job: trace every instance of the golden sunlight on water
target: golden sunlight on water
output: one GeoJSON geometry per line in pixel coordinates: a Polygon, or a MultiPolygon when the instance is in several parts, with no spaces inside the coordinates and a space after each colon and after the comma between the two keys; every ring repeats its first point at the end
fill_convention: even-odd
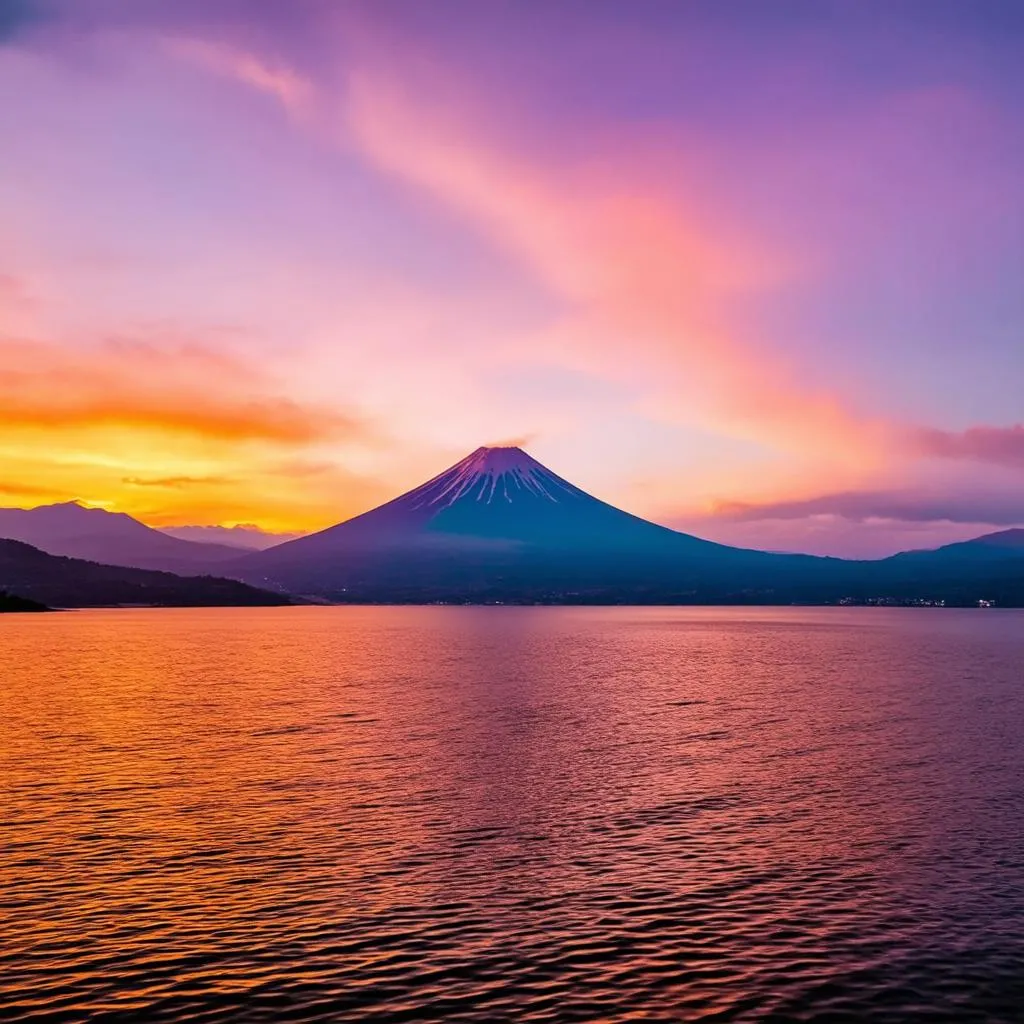
{"type": "Polygon", "coordinates": [[[1010,612],[806,609],[267,608],[263,609],[101,611],[0,618],[0,785],[4,881],[0,912],[0,1020],[648,1021],[705,1020],[1018,1020],[1024,1001],[1024,840],[1020,810],[1024,787],[1024,615],[1010,612]]]}

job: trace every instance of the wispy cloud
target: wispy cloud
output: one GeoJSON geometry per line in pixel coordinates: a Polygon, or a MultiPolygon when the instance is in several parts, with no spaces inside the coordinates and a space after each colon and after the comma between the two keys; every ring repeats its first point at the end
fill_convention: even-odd
{"type": "Polygon", "coordinates": [[[485,442],[485,447],[518,447],[523,448],[528,446],[537,439],[537,434],[524,434],[521,435],[492,440],[485,442]]]}
{"type": "Polygon", "coordinates": [[[219,76],[234,80],[272,97],[281,103],[290,114],[296,117],[308,116],[315,92],[313,84],[308,78],[281,62],[265,59],[251,52],[201,38],[169,37],[166,41],[166,47],[173,54],[219,76]]]}
{"type": "Polygon", "coordinates": [[[237,354],[203,344],[120,340],[86,346],[8,340],[0,342],[0,471],[8,484],[0,493],[25,504],[78,498],[132,513],[154,524],[254,520],[270,528],[320,527],[371,504],[377,489],[325,456],[354,446],[378,446],[381,437],[358,414],[290,398],[266,368],[237,354]],[[315,476],[292,477],[284,488],[277,467],[309,462],[321,468],[315,476]]]}
{"type": "Polygon", "coordinates": [[[41,487],[28,481],[24,482],[5,480],[0,482],[0,495],[7,497],[19,498],[28,497],[38,501],[50,498],[61,498],[66,497],[66,492],[60,489],[41,487]]]}
{"type": "Polygon", "coordinates": [[[170,433],[183,433],[236,442],[255,441],[287,446],[301,446],[322,440],[366,437],[366,427],[356,415],[306,404],[273,392],[273,382],[253,365],[223,352],[195,344],[166,347],[143,342],[114,342],[88,348],[73,348],[45,342],[0,341],[0,425],[9,428],[33,428],[51,431],[113,426],[170,433]]]}
{"type": "MultiPolygon", "coordinates": [[[[696,199],[658,187],[659,170],[613,159],[576,166],[558,165],[496,142],[461,98],[471,91],[455,83],[430,79],[422,92],[399,77],[362,67],[349,72],[345,96],[324,95],[325,106],[340,101],[343,145],[354,145],[377,167],[425,191],[472,222],[499,245],[521,256],[542,282],[567,304],[564,320],[536,341],[539,351],[530,352],[526,338],[520,354],[556,360],[617,376],[626,362],[631,369],[644,368],[668,391],[657,412],[671,419],[709,422],[729,433],[791,450],[826,449],[838,440],[869,460],[889,428],[882,420],[858,413],[841,395],[802,384],[797,370],[731,325],[728,310],[735,301],[772,286],[792,273],[793,254],[765,248],[759,241],[715,222],[696,199]]],[[[170,44],[177,55],[274,97],[291,112],[306,112],[318,91],[314,81],[290,66],[220,44],[178,39],[170,44]]],[[[406,65],[424,65],[412,54],[406,65]]]]}
{"type": "Polygon", "coordinates": [[[730,317],[731,308],[794,273],[794,254],[772,250],[726,225],[681,193],[681,182],[671,194],[660,185],[660,170],[614,157],[595,165],[557,163],[501,146],[446,94],[424,98],[386,76],[362,72],[352,75],[347,101],[347,125],[352,137],[374,164],[425,190],[471,220],[508,250],[518,254],[566,304],[565,320],[541,342],[549,357],[581,362],[611,375],[645,369],[664,393],[658,409],[666,417],[709,424],[728,433],[790,450],[820,452],[842,447],[849,458],[869,458],[882,447],[888,424],[857,411],[844,397],[802,381],[797,368],[744,332],[730,317]]]}
{"type": "Polygon", "coordinates": [[[175,476],[173,477],[145,478],[141,477],[124,477],[122,483],[137,487],[151,487],[165,489],[179,489],[193,487],[220,486],[238,484],[237,480],[223,476],[205,476],[201,477],[189,476],[175,476]]]}
{"type": "Polygon", "coordinates": [[[986,523],[1000,525],[1015,525],[1024,522],[1024,495],[1004,492],[959,493],[954,491],[935,493],[908,491],[876,491],[832,493],[801,500],[759,503],[723,502],[712,509],[712,516],[733,521],[757,521],[775,519],[796,520],[814,516],[837,516],[860,523],[871,518],[915,522],[986,523]]]}
{"type": "Polygon", "coordinates": [[[979,425],[959,432],[930,428],[922,429],[916,432],[915,439],[922,454],[942,459],[975,461],[1015,468],[1024,468],[1024,423],[1005,427],[979,425]]]}

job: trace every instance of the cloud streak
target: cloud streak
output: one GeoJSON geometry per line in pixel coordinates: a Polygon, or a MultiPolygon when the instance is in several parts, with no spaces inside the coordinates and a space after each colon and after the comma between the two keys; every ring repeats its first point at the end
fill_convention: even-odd
{"type": "Polygon", "coordinates": [[[258,364],[207,344],[118,340],[76,348],[51,342],[0,340],[0,474],[13,483],[0,488],[0,503],[36,504],[56,500],[81,499],[134,514],[155,525],[197,522],[211,525],[243,518],[276,529],[322,527],[349,509],[360,512],[365,495],[377,496],[374,485],[347,471],[327,456],[354,446],[379,446],[380,436],[358,415],[282,395],[275,378],[258,364]],[[317,475],[291,478],[284,488],[278,467],[311,461],[316,452],[317,475]]]}
{"type": "Polygon", "coordinates": [[[88,349],[72,349],[51,343],[0,341],[0,426],[54,431],[114,427],[192,435],[220,441],[259,442],[283,446],[303,446],[318,441],[367,437],[367,428],[356,416],[296,401],[270,392],[271,382],[242,360],[199,345],[161,346],[143,342],[115,342],[88,349]]]}
{"type": "Polygon", "coordinates": [[[885,519],[919,523],[929,522],[982,523],[997,525],[1013,525],[1024,523],[1024,495],[1009,493],[959,493],[953,492],[932,494],[909,491],[866,491],[832,493],[807,499],[766,503],[722,502],[712,510],[713,515],[724,520],[742,522],[766,520],[798,520],[814,516],[838,516],[849,520],[862,522],[871,519],[885,519]]]}
{"type": "Polygon", "coordinates": [[[293,117],[302,118],[309,114],[314,95],[314,87],[310,80],[284,64],[263,59],[255,54],[226,45],[198,38],[172,37],[166,41],[166,48],[174,55],[197,65],[215,74],[248,86],[277,100],[293,117]]]}
{"type": "Polygon", "coordinates": [[[185,476],[175,476],[158,478],[128,477],[123,478],[122,482],[129,485],[139,487],[151,487],[165,489],[179,489],[193,487],[220,486],[236,484],[240,482],[224,476],[207,476],[203,477],[185,476]]]}
{"type": "Polygon", "coordinates": [[[607,160],[600,171],[589,165],[562,165],[522,156],[471,127],[472,115],[451,116],[460,106],[439,90],[428,103],[385,75],[360,71],[350,78],[345,120],[350,135],[374,164],[426,191],[472,220],[504,248],[519,254],[567,305],[566,320],[543,343],[550,353],[614,373],[643,364],[671,390],[662,405],[663,415],[706,421],[738,436],[789,449],[820,451],[841,443],[852,452],[868,453],[879,445],[887,425],[856,412],[838,395],[800,383],[794,367],[745,338],[728,316],[729,305],[767,289],[793,271],[790,254],[764,250],[756,241],[711,222],[695,202],[659,187],[659,170],[607,160]]]}
{"type": "Polygon", "coordinates": [[[959,432],[930,428],[919,430],[914,437],[921,453],[926,456],[949,460],[962,460],[986,463],[1017,469],[1024,469],[1024,424],[1016,424],[1008,427],[976,426],[959,432]]]}
{"type": "MultiPolygon", "coordinates": [[[[567,306],[563,321],[539,339],[547,357],[611,374],[644,368],[658,377],[660,395],[651,406],[659,416],[689,422],[814,461],[831,460],[842,450],[842,465],[855,476],[889,465],[894,457],[932,456],[1015,465],[1024,457],[1020,428],[976,427],[959,435],[933,428],[908,428],[893,418],[867,412],[843,394],[803,380],[800,367],[732,321],[730,308],[807,272],[807,254],[781,250],[708,215],[675,167],[672,189],[665,189],[665,169],[646,165],[640,152],[630,162],[606,153],[600,167],[534,156],[502,141],[500,127],[483,129],[482,105],[466,103],[467,84],[444,78],[411,46],[400,47],[398,63],[393,39],[389,59],[380,63],[371,43],[365,60],[349,70],[341,105],[345,144],[354,144],[374,166],[424,191],[463,216],[502,247],[518,255],[567,306]]],[[[176,54],[275,98],[291,113],[307,113],[314,102],[327,109],[336,98],[294,68],[244,50],[197,40],[176,40],[176,54]]]]}

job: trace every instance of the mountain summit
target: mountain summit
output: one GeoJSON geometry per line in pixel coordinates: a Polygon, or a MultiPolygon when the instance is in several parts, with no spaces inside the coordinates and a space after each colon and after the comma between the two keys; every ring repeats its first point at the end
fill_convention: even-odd
{"type": "MultiPolygon", "coordinates": [[[[426,518],[433,519],[445,510],[467,502],[480,506],[500,506],[504,504],[516,504],[522,507],[538,501],[548,505],[569,502],[581,498],[590,498],[584,492],[551,471],[518,447],[480,447],[447,470],[382,508],[401,508],[408,512],[422,510],[426,518]]],[[[493,510],[482,512],[482,518],[486,518],[493,510]]]]}
{"type": "Polygon", "coordinates": [[[560,494],[583,493],[549,470],[519,447],[513,446],[495,446],[479,448],[446,471],[410,493],[407,497],[419,496],[434,504],[447,505],[472,492],[477,499],[490,503],[496,498],[509,501],[529,495],[557,502],[560,494]]]}

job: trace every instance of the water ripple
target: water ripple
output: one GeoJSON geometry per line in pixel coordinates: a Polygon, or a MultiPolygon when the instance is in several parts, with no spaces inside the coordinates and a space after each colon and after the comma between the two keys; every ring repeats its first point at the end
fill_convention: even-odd
{"type": "Polygon", "coordinates": [[[1024,616],[920,610],[420,609],[298,608],[93,612],[0,621],[0,825],[4,885],[0,894],[0,1021],[246,1021],[473,1022],[674,1021],[1024,1021],[1024,679],[1024,616]]]}

